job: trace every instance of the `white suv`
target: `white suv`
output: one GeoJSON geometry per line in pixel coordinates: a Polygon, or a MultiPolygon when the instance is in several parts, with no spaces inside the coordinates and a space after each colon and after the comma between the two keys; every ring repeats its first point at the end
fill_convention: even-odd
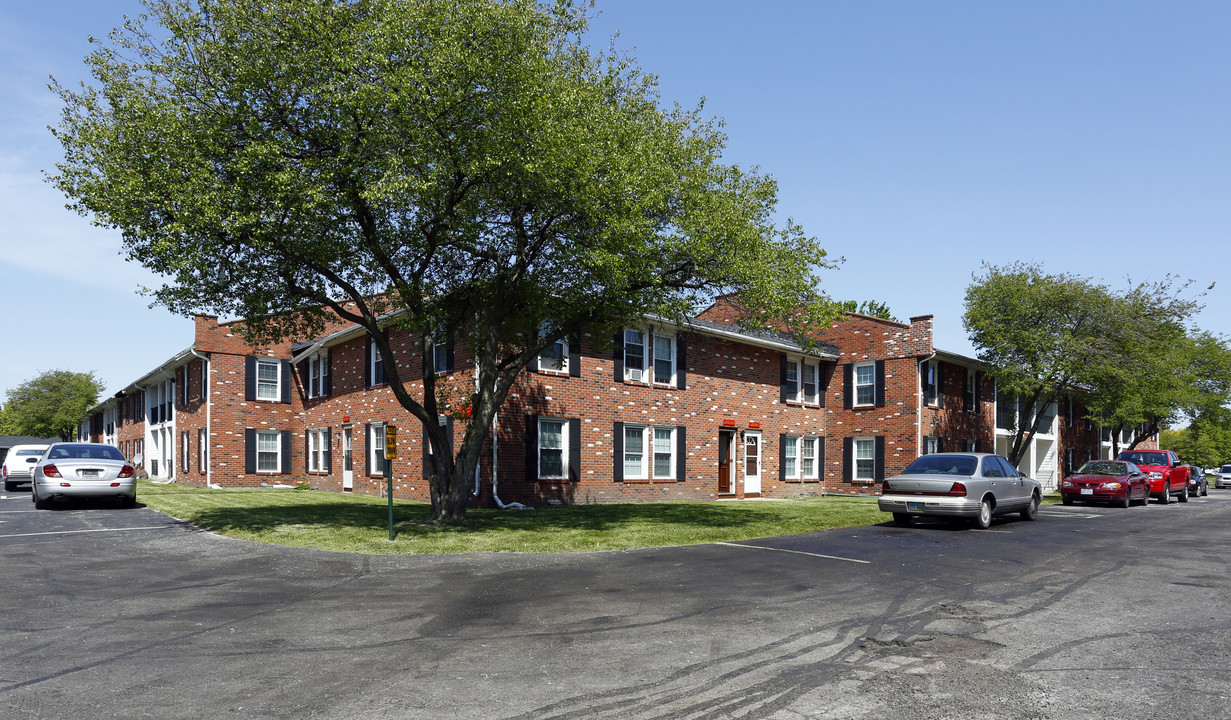
{"type": "Polygon", "coordinates": [[[1223,464],[1216,473],[1215,487],[1221,489],[1231,487],[1231,464],[1223,464]]]}
{"type": "Polygon", "coordinates": [[[9,450],[0,469],[0,473],[3,477],[5,491],[13,491],[19,483],[30,483],[32,479],[32,469],[49,445],[16,445],[9,450]]]}

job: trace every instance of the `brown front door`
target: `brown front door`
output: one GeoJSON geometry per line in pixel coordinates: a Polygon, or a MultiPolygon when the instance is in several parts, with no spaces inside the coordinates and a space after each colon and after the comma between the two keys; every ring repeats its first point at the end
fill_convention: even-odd
{"type": "Polygon", "coordinates": [[[732,452],[734,448],[735,433],[731,431],[721,430],[718,444],[719,456],[718,494],[730,494],[734,492],[732,478],[735,467],[732,456],[732,452]]]}

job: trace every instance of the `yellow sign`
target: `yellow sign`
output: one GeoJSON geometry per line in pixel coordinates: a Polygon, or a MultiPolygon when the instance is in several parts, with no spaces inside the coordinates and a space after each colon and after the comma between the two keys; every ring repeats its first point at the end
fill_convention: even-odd
{"type": "Polygon", "coordinates": [[[397,427],[390,425],[385,425],[385,450],[384,454],[386,459],[396,459],[397,453],[397,427]]]}

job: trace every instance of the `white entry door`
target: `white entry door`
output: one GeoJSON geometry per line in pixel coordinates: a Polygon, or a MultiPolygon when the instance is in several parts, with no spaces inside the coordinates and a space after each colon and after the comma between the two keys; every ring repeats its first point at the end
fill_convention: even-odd
{"type": "Polygon", "coordinates": [[[761,460],[762,456],[761,433],[757,431],[745,431],[744,438],[744,494],[759,494],[761,490],[761,460]]]}
{"type": "Polygon", "coordinates": [[[342,458],[343,480],[343,490],[353,490],[353,431],[351,427],[344,427],[342,433],[342,458]]]}

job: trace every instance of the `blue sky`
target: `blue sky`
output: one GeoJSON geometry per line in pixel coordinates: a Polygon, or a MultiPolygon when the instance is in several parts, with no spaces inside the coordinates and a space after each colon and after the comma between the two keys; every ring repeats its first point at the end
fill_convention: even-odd
{"type": "MultiPolygon", "coordinates": [[[[822,289],[835,298],[884,301],[900,319],[933,313],[939,348],[973,355],[961,323],[964,291],[982,263],[1039,262],[1049,271],[1093,276],[1115,287],[1176,274],[1203,288],[1218,280],[1198,321],[1205,330],[1231,334],[1231,282],[1222,280],[1231,264],[1231,42],[1231,2],[1190,0],[843,2],[827,0],[604,0],[591,34],[600,47],[618,30],[617,45],[658,76],[664,101],[691,107],[705,97],[705,113],[726,119],[728,162],[759,168],[779,180],[780,214],[801,223],[843,266],[824,274],[822,289]]],[[[141,7],[136,0],[47,0],[0,5],[0,285],[6,309],[0,340],[0,394],[48,369],[95,371],[113,392],[192,343],[192,322],[154,308],[135,289],[157,283],[157,276],[119,257],[119,237],[64,209],[65,200],[41,179],[57,160],[59,148],[46,128],[58,119],[58,102],[45,87],[50,74],[69,84],[83,79],[88,35],[101,36],[141,7]]]]}

